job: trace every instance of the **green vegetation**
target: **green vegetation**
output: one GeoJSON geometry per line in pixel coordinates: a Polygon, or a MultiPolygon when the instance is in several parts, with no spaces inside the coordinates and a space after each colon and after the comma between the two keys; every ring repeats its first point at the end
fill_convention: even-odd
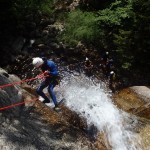
{"type": "Polygon", "coordinates": [[[97,27],[96,22],[96,18],[94,14],[95,13],[86,12],[82,12],[81,10],[77,10],[70,13],[69,13],[68,17],[66,21],[66,28],[65,32],[63,32],[62,36],[62,40],[66,43],[71,45],[74,46],[81,40],[85,42],[86,43],[94,41],[97,37],[95,36],[97,35],[96,32],[97,27]]]}
{"type": "MultiPolygon", "coordinates": [[[[59,0],[6,0],[1,0],[1,11],[0,15],[1,21],[0,28],[3,33],[11,33],[28,32],[32,31],[32,28],[28,26],[28,22],[34,22],[37,28],[41,20],[41,18],[45,16],[50,18],[55,17],[54,19],[62,21],[65,25],[65,30],[58,36],[58,40],[65,42],[71,46],[75,46],[80,41],[86,44],[86,45],[91,44],[101,51],[102,50],[108,50],[113,55],[115,55],[118,67],[128,71],[133,70],[139,67],[143,70],[147,70],[150,66],[150,49],[149,51],[150,43],[150,37],[149,33],[150,29],[150,1],[144,0],[125,0],[97,1],[99,0],[82,2],[82,4],[78,8],[73,11],[64,11],[64,7],[67,4],[59,0]],[[61,2],[63,3],[63,11],[55,11],[55,4],[61,6],[61,2]]],[[[70,4],[72,1],[66,1],[70,4]]]]}
{"type": "Polygon", "coordinates": [[[1,12],[3,13],[0,13],[1,22],[0,27],[1,31],[5,30],[8,32],[12,32],[21,31],[27,28],[27,21],[31,21],[30,22],[34,21],[35,23],[39,23],[41,14],[44,15],[49,16],[52,14],[53,10],[53,6],[54,0],[16,0],[1,0],[0,5],[1,3],[1,12]]]}
{"type": "Polygon", "coordinates": [[[76,10],[68,14],[68,18],[66,20],[66,26],[64,31],[61,36],[64,42],[71,44],[75,44],[81,41],[87,44],[90,43],[97,47],[108,50],[117,56],[117,65],[121,68],[127,70],[131,70],[140,67],[143,69],[150,67],[150,59],[148,58],[150,55],[149,46],[150,48],[150,40],[148,34],[150,30],[149,22],[150,16],[149,17],[150,11],[150,2],[145,0],[117,0],[109,4],[107,8],[93,11],[93,9],[87,11],[83,10],[76,10]]]}

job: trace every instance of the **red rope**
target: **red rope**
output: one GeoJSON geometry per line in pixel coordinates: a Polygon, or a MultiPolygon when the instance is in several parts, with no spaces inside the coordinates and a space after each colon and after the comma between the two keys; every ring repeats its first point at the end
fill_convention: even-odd
{"type": "Polygon", "coordinates": [[[28,102],[32,102],[37,100],[37,98],[36,98],[32,100],[27,100],[23,102],[18,103],[7,106],[3,107],[0,108],[0,111],[4,110],[17,106],[22,105],[28,102]]]}
{"type": "Polygon", "coordinates": [[[41,74],[36,77],[24,80],[18,81],[19,82],[14,82],[9,84],[1,85],[0,88],[2,88],[15,85],[20,84],[24,82],[33,81],[31,80],[39,79],[44,77],[48,77],[49,76],[44,76],[44,73],[41,74]]]}
{"type": "MultiPolygon", "coordinates": [[[[31,81],[37,79],[44,78],[42,77],[46,77],[50,76],[48,75],[45,76],[44,73],[42,73],[36,77],[24,80],[22,80],[18,82],[14,82],[9,84],[1,85],[0,88],[2,88],[15,85],[18,84],[22,84],[20,83],[31,81]]],[[[30,102],[38,100],[37,99],[37,98],[33,100],[27,100],[23,102],[18,103],[3,107],[0,108],[0,111],[4,110],[17,106],[25,104],[26,102],[30,102]]]]}

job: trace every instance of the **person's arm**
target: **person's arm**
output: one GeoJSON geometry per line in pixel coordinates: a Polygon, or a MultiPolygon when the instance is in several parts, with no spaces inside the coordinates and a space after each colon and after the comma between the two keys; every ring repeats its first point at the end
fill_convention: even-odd
{"type": "Polygon", "coordinates": [[[57,67],[56,66],[54,62],[50,61],[47,62],[49,63],[47,63],[51,71],[49,71],[49,73],[51,76],[55,76],[58,75],[57,67]]]}
{"type": "Polygon", "coordinates": [[[54,76],[58,75],[58,73],[55,69],[55,71],[51,71],[50,74],[50,75],[54,76]]]}

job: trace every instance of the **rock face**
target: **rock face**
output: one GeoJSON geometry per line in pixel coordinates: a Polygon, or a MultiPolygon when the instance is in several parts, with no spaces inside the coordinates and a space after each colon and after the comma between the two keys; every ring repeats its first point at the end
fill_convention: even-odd
{"type": "Polygon", "coordinates": [[[135,115],[148,119],[150,119],[150,89],[148,87],[142,86],[132,86],[132,87],[124,89],[120,91],[114,96],[115,102],[118,106],[119,107],[124,110],[128,112],[133,113],[135,115]]]}
{"type": "MultiPolygon", "coordinates": [[[[3,107],[14,104],[15,103],[22,102],[22,95],[19,89],[20,88],[18,88],[15,86],[2,87],[2,85],[4,85],[9,84],[13,82],[10,78],[9,80],[10,75],[5,71],[6,70],[0,69],[0,86],[1,84],[0,93],[0,101],[1,107],[3,107]]],[[[9,113],[9,115],[13,115],[17,116],[20,111],[20,107],[16,107],[3,111],[0,112],[0,113],[7,114],[9,113]]]]}
{"type": "Polygon", "coordinates": [[[142,150],[149,150],[150,148],[150,143],[149,145],[150,137],[150,121],[149,123],[150,115],[150,98],[149,93],[150,95],[150,90],[148,87],[142,86],[131,86],[133,87],[126,88],[118,92],[114,95],[114,101],[117,105],[118,107],[131,114],[137,117],[138,119],[138,127],[136,127],[139,134],[141,138],[142,148],[142,150]]]}
{"type": "MultiPolygon", "coordinates": [[[[61,149],[62,150],[78,150],[82,149],[87,150],[98,150],[98,148],[95,144],[91,144],[90,137],[89,139],[83,129],[86,125],[81,121],[79,117],[69,110],[65,110],[63,107],[63,113],[58,113],[43,104],[39,101],[35,102],[31,105],[27,104],[27,107],[17,106],[6,110],[0,111],[0,149],[3,150],[7,149],[8,150],[13,150],[17,149],[28,150],[30,149],[35,150],[39,149],[39,150],[43,149],[48,150],[54,149],[55,150],[61,149]]],[[[0,108],[16,103],[22,102],[31,99],[35,98],[35,94],[32,88],[26,84],[13,86],[2,88],[2,85],[10,84],[11,83],[21,81],[17,76],[8,74],[4,69],[0,69],[0,83],[1,87],[0,92],[0,108]]]]}
{"type": "MultiPolygon", "coordinates": [[[[11,122],[1,124],[0,138],[0,142],[1,150],[6,150],[4,149],[11,150],[19,149],[26,150],[77,150],[82,150],[80,149],[87,150],[98,150],[98,148],[90,147],[90,142],[84,134],[78,129],[71,127],[67,126],[61,122],[52,123],[52,121],[49,123],[45,122],[47,121],[42,121],[42,118],[38,114],[34,112],[30,113],[30,114],[26,112],[26,113],[22,114],[19,120],[16,119],[11,122]]],[[[53,113],[50,115],[53,116],[53,113]]],[[[54,115],[58,116],[57,114],[54,115]]]]}
{"type": "Polygon", "coordinates": [[[134,86],[130,88],[141,97],[142,97],[142,100],[143,98],[145,102],[150,103],[150,89],[148,87],[144,86],[134,86]]]}

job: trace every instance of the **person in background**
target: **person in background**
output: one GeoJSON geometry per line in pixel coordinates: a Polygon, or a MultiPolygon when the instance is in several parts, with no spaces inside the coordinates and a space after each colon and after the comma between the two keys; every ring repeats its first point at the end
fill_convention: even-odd
{"type": "Polygon", "coordinates": [[[90,76],[91,75],[92,75],[93,64],[92,63],[89,59],[89,58],[86,57],[84,64],[84,68],[86,72],[86,74],[90,76]]]}
{"type": "Polygon", "coordinates": [[[102,64],[105,65],[106,65],[106,63],[109,59],[109,52],[107,51],[103,53],[101,57],[102,64]]]}
{"type": "Polygon", "coordinates": [[[114,71],[110,71],[109,78],[110,82],[112,83],[115,79],[116,76],[114,71]]]}
{"type": "Polygon", "coordinates": [[[49,60],[48,60],[45,58],[36,57],[34,58],[33,59],[32,63],[35,68],[40,68],[44,74],[45,76],[49,76],[45,78],[39,86],[36,91],[38,95],[39,95],[44,98],[43,104],[44,103],[50,103],[50,101],[48,97],[44,94],[43,89],[47,87],[48,87],[48,91],[53,102],[55,106],[54,108],[55,110],[59,110],[58,103],[56,97],[56,96],[53,90],[56,85],[58,84],[58,80],[59,74],[57,68],[57,67],[53,61],[49,60]]]}
{"type": "Polygon", "coordinates": [[[108,77],[112,69],[113,71],[114,69],[114,61],[111,57],[111,59],[108,59],[106,63],[106,76],[108,77]]]}
{"type": "Polygon", "coordinates": [[[107,69],[106,65],[109,59],[109,52],[105,51],[107,52],[104,52],[102,53],[100,66],[104,74],[107,76],[107,69]]]}
{"type": "Polygon", "coordinates": [[[115,87],[116,73],[114,71],[110,71],[109,76],[109,85],[110,89],[114,92],[115,91],[115,87]]]}

